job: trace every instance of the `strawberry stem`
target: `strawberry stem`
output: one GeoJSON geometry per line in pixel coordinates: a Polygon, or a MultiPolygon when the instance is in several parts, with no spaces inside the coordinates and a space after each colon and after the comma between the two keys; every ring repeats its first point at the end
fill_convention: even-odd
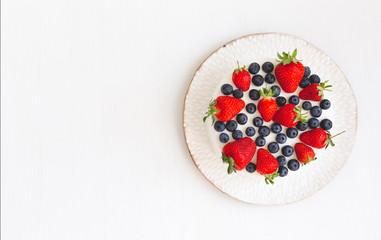
{"type": "Polygon", "coordinates": [[[296,57],[297,53],[297,49],[295,49],[292,54],[284,52],[282,52],[282,55],[278,53],[277,54],[277,55],[279,59],[280,60],[276,60],[280,63],[277,65],[282,65],[280,64],[286,65],[291,63],[292,62],[296,64],[297,63],[302,60],[298,60],[296,57]]]}
{"type": "Polygon", "coordinates": [[[209,104],[207,112],[206,111],[205,115],[203,119],[203,122],[205,122],[208,117],[211,116],[212,116],[212,125],[213,125],[216,119],[215,114],[216,113],[220,112],[220,110],[216,109],[215,106],[217,102],[216,100],[211,100],[209,104]]]}
{"type": "Polygon", "coordinates": [[[307,162],[303,162],[302,165],[305,165],[311,162],[312,161],[316,160],[317,158],[316,157],[312,158],[313,157],[308,157],[308,161],[307,162]]]}
{"type": "Polygon", "coordinates": [[[332,137],[329,131],[327,131],[327,140],[323,143],[326,144],[325,150],[326,149],[327,149],[330,144],[333,148],[335,145],[332,140],[332,138],[333,138],[345,132],[346,131],[343,131],[333,136],[332,137]]]}
{"type": "Polygon", "coordinates": [[[243,72],[241,71],[245,70],[246,66],[245,65],[242,67],[239,66],[239,63],[237,59],[237,64],[238,68],[234,70],[234,73],[238,74],[238,72],[243,72]]]}
{"type": "Polygon", "coordinates": [[[299,121],[299,120],[304,123],[307,122],[306,118],[307,118],[306,114],[308,113],[302,113],[302,108],[300,106],[296,106],[294,109],[294,112],[298,113],[297,114],[297,115],[294,120],[294,123],[299,121]]]}
{"type": "Polygon", "coordinates": [[[265,176],[265,180],[266,184],[270,184],[268,183],[274,184],[274,181],[273,180],[277,177],[279,176],[278,169],[272,174],[266,174],[265,176]]]}
{"type": "Polygon", "coordinates": [[[327,89],[332,87],[332,85],[327,85],[326,87],[326,83],[330,80],[327,80],[327,81],[320,83],[318,87],[317,86],[318,91],[319,89],[318,96],[321,96],[321,100],[324,99],[324,91],[332,91],[331,89],[327,89]]]}
{"type": "Polygon", "coordinates": [[[223,153],[222,152],[222,157],[221,157],[223,161],[223,163],[228,163],[229,165],[227,170],[228,174],[230,174],[234,172],[235,172],[237,171],[233,168],[238,166],[235,163],[233,158],[229,157],[223,153]]]}
{"type": "Polygon", "coordinates": [[[267,88],[267,84],[266,83],[266,87],[262,88],[262,90],[259,90],[260,96],[262,96],[264,98],[268,98],[274,96],[277,92],[277,90],[276,89],[272,90],[267,88]]]}

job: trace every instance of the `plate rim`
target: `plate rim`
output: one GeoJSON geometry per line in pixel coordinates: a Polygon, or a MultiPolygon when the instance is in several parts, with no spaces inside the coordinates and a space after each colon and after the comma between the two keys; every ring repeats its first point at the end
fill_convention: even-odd
{"type": "Polygon", "coordinates": [[[319,48],[304,39],[294,35],[286,33],[274,32],[265,32],[263,33],[255,33],[242,36],[234,39],[224,44],[220,47],[215,50],[211,53],[204,59],[196,70],[188,86],[184,99],[183,104],[182,123],[185,143],[187,147],[190,156],[193,162],[199,171],[204,177],[210,183],[221,192],[241,202],[257,206],[279,206],[286,205],[298,202],[306,199],[319,192],[320,191],[336,178],[339,173],[347,162],[352,152],[356,142],[357,137],[358,121],[358,107],[357,100],[352,87],[346,76],[342,70],[334,60],[327,54],[319,48]],[[305,42],[310,46],[314,48],[318,51],[328,56],[343,75],[345,80],[349,86],[353,98],[355,103],[355,127],[353,145],[348,156],[345,160],[343,164],[333,177],[322,187],[316,191],[303,197],[303,198],[293,201],[277,204],[266,204],[256,203],[245,201],[234,196],[224,191],[220,188],[215,185],[201,170],[195,161],[194,157],[190,151],[187,140],[186,129],[187,128],[184,123],[184,115],[186,108],[186,100],[191,86],[196,75],[207,60],[213,55],[219,51],[227,46],[232,44],[237,41],[245,38],[265,35],[269,35],[274,34],[292,37],[297,38],[305,42]]]}

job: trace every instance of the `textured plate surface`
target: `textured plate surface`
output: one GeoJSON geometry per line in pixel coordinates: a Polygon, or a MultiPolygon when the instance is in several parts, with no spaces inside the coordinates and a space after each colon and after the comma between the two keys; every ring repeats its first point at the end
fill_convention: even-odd
{"type": "MultiPolygon", "coordinates": [[[[355,139],[357,126],[357,104],[350,85],[342,72],[332,59],[323,52],[307,42],[294,36],[277,33],[266,33],[246,36],[232,41],[214,52],[203,62],[195,74],[185,97],[183,117],[183,124],[186,143],[194,163],[202,173],[212,184],[223,192],[235,198],[247,203],[269,205],[290,203],[301,200],[315,193],[329,183],[343,166],[350,155],[355,139]],[[334,139],[336,147],[330,147],[326,150],[316,150],[317,160],[305,166],[301,166],[299,170],[294,172],[290,171],[286,177],[276,178],[274,185],[266,185],[263,177],[256,172],[253,174],[243,171],[228,175],[226,171],[227,167],[220,158],[223,145],[218,141],[218,135],[211,125],[211,119],[203,124],[202,119],[210,100],[220,95],[221,84],[228,83],[232,84],[231,75],[238,62],[247,66],[252,62],[258,62],[260,65],[266,61],[275,62],[277,52],[290,51],[296,48],[298,49],[298,59],[302,59],[302,63],[311,68],[311,72],[319,75],[322,81],[329,80],[333,87],[333,92],[326,92],[326,98],[332,102],[332,107],[328,110],[323,112],[323,116],[318,119],[329,118],[334,123],[330,133],[334,134],[345,130],[346,132],[334,139]]],[[[249,114],[243,110],[249,117],[248,125],[238,127],[243,131],[259,113],[249,114]]],[[[285,143],[292,146],[299,141],[298,137],[285,143]]],[[[246,103],[254,101],[249,99],[247,90],[243,99],[246,103]]],[[[273,134],[266,138],[267,144],[275,139],[273,134]]],[[[251,84],[251,89],[260,89],[251,84]]],[[[295,154],[288,159],[296,159],[295,154]]],[[[281,93],[287,98],[290,94],[281,93]]],[[[256,154],[252,161],[256,163],[256,154]]],[[[295,94],[302,90],[299,88],[295,94]]]]}

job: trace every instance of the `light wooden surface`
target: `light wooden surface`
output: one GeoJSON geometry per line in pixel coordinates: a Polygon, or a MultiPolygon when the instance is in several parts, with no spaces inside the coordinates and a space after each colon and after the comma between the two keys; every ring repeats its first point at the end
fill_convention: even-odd
{"type": "Polygon", "coordinates": [[[64,0],[3,0],[1,8],[1,81],[1,237],[5,240],[16,239],[57,240],[66,239],[284,239],[381,239],[381,233],[378,228],[381,205],[379,137],[381,133],[378,124],[381,115],[377,106],[380,102],[379,92],[381,88],[379,66],[381,34],[381,3],[377,1],[328,0],[316,1],[291,0],[287,1],[140,1],[118,0],[104,1],[64,0]],[[310,198],[294,204],[275,207],[254,206],[242,203],[221,193],[206,180],[194,165],[186,148],[181,125],[184,94],[196,68],[212,51],[234,38],[257,32],[285,32],[301,37],[322,49],[338,63],[352,85],[358,101],[359,113],[358,137],[352,155],[338,176],[325,188],[310,198]]]}

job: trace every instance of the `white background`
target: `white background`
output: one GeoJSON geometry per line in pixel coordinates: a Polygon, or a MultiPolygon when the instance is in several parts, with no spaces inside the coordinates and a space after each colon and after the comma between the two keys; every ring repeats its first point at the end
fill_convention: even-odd
{"type": "Polygon", "coordinates": [[[357,239],[380,239],[381,189],[381,156],[378,152],[380,141],[380,113],[381,3],[377,0],[336,0],[308,1],[302,0],[194,1],[66,0],[2,0],[1,113],[1,196],[1,236],[3,240],[34,239],[42,240],[79,239],[357,239]],[[336,178],[325,188],[308,199],[290,205],[269,207],[248,205],[223,194],[209,183],[194,165],[187,151],[182,130],[182,111],[184,95],[195,70],[211,52],[232,39],[256,32],[283,32],[298,36],[319,47],[335,60],[347,76],[357,97],[359,114],[358,136],[350,159],[336,178]]]}

